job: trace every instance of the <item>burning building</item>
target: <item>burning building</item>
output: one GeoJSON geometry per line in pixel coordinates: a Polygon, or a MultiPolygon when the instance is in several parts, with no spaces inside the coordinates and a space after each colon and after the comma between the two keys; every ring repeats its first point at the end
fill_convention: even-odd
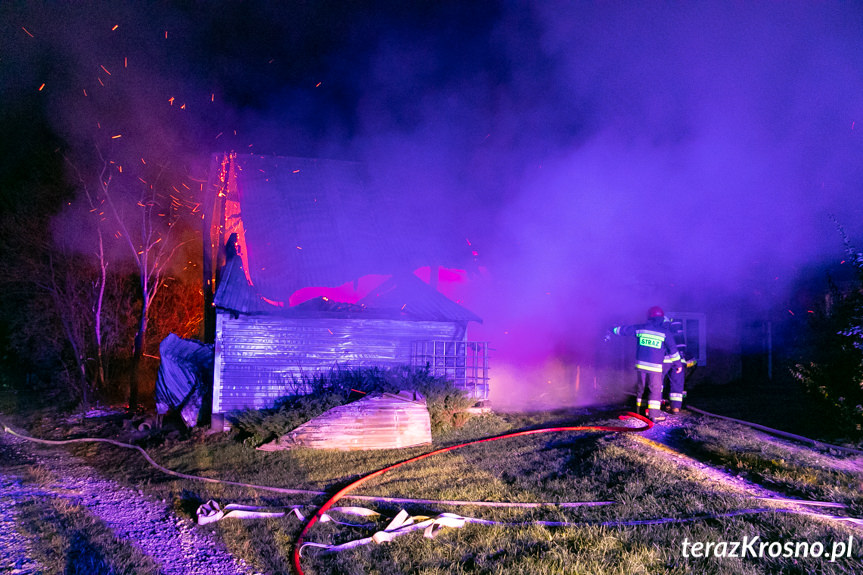
{"type": "Polygon", "coordinates": [[[437,255],[422,247],[422,230],[410,229],[409,214],[399,214],[394,198],[376,192],[368,182],[363,164],[343,161],[233,154],[213,157],[204,222],[205,253],[204,274],[207,315],[207,340],[215,343],[213,402],[214,425],[219,425],[221,415],[234,409],[266,407],[285,394],[304,392],[302,382],[312,375],[338,368],[405,365],[430,366],[435,374],[448,377],[477,400],[488,399],[488,345],[467,340],[468,323],[482,320],[417,277],[414,271],[441,261],[437,255]]]}

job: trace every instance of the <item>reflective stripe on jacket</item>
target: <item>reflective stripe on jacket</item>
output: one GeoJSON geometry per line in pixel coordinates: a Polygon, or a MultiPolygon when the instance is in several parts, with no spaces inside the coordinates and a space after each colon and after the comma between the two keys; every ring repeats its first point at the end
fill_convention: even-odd
{"type": "Polygon", "coordinates": [[[635,366],[637,369],[659,373],[663,372],[663,368],[662,364],[656,364],[644,361],[637,361],[635,366]]]}
{"type": "Polygon", "coordinates": [[[687,345],[683,327],[683,323],[681,320],[665,317],[663,323],[663,327],[667,328],[673,339],[676,348],[676,352],[677,357],[671,356],[666,356],[665,362],[670,363],[677,361],[685,362],[687,345]]]}
{"type": "MultiPolygon", "coordinates": [[[[642,324],[615,327],[612,331],[615,335],[628,336],[636,336],[638,341],[636,353],[636,369],[653,372],[661,373],[663,369],[663,363],[666,355],[673,358],[677,353],[673,337],[666,327],[661,324],[646,323],[642,324]]],[[[676,360],[672,359],[672,363],[680,361],[679,354],[676,360]]]]}

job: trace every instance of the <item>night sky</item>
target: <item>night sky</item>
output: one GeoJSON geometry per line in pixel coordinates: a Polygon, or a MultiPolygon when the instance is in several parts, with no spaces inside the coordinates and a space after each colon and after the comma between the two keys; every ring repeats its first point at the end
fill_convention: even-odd
{"type": "Polygon", "coordinates": [[[399,197],[398,219],[410,213],[440,243],[441,256],[481,278],[464,292],[466,303],[485,318],[489,334],[532,330],[536,346],[549,350],[591,340],[605,320],[638,320],[648,305],[691,311],[743,300],[759,311],[788,301],[803,272],[843,259],[843,245],[832,215],[860,245],[863,239],[863,6],[845,2],[426,2],[125,2],[79,3],[4,2],[0,8],[0,75],[4,193],[22,187],[19,163],[48,146],[73,154],[97,147],[109,155],[175,160],[190,178],[205,178],[208,154],[225,151],[366,161],[376,185],[399,197]]]}

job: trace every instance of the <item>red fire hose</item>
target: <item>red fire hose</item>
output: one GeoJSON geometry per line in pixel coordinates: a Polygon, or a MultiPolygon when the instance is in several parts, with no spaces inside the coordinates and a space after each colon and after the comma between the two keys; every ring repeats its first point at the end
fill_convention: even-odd
{"type": "Polygon", "coordinates": [[[622,420],[635,418],[646,424],[642,427],[608,426],[580,426],[558,427],[529,430],[511,433],[472,441],[435,450],[388,466],[356,480],[346,486],[333,495],[309,520],[300,534],[295,544],[293,558],[295,571],[299,575],[304,575],[301,565],[300,552],[305,536],[311,528],[329,508],[348,493],[366,481],[403,465],[417,461],[437,454],[455,450],[466,446],[513,437],[553,432],[576,431],[636,432],[647,431],[653,427],[653,422],[643,416],[630,412],[626,412],[618,417],[622,420]]]}

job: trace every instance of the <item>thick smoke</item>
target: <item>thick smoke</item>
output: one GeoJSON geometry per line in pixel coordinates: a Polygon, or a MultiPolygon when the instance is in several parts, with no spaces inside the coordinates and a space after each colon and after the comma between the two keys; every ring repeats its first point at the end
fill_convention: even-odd
{"type": "MultiPolygon", "coordinates": [[[[363,160],[376,184],[397,198],[398,210],[385,215],[417,232],[440,256],[439,264],[466,269],[469,280],[452,289],[486,321],[470,337],[492,342],[497,395],[567,403],[592,393],[599,339],[610,324],[638,322],[651,304],[679,311],[743,310],[757,315],[786,300],[801,270],[841,255],[841,240],[830,217],[833,213],[854,239],[863,236],[863,209],[858,199],[863,181],[863,9],[847,3],[795,3],[599,4],[539,2],[399,3],[375,11],[327,4],[197,6],[142,14],[128,6],[110,14],[76,13],[74,29],[34,13],[9,14],[14,27],[43,23],[38,42],[57,52],[45,61],[64,63],[63,78],[77,96],[84,78],[93,88],[99,66],[128,54],[136,75],[122,93],[128,114],[114,119],[150,142],[170,141],[191,154],[223,150],[363,160]],[[186,115],[164,109],[169,96],[189,102],[186,115]],[[106,35],[115,19],[128,34],[122,43],[106,35]]],[[[49,108],[60,130],[74,138],[97,121],[96,113],[55,99],[49,108]]],[[[23,66],[29,98],[40,82],[39,74],[23,66]]]]}
{"type": "MultiPolygon", "coordinates": [[[[422,213],[432,214],[429,225],[470,236],[488,275],[465,300],[487,321],[478,333],[494,342],[498,397],[549,397],[548,388],[573,389],[576,367],[593,365],[599,336],[611,322],[637,322],[653,303],[679,311],[762,313],[784,300],[803,266],[842,254],[831,213],[857,237],[861,231],[860,181],[861,177],[861,14],[840,5],[728,5],[589,7],[567,3],[540,3],[507,8],[487,35],[488,57],[505,68],[477,66],[470,77],[459,67],[440,84],[422,78],[450,59],[445,50],[428,50],[431,40],[383,44],[372,67],[378,90],[361,100],[362,137],[357,148],[385,173],[402,170],[406,189],[423,190],[405,203],[420,202],[422,213]],[[393,89],[379,86],[390,79],[393,89]]],[[[573,400],[553,395],[552,402],[573,400]]]]}

